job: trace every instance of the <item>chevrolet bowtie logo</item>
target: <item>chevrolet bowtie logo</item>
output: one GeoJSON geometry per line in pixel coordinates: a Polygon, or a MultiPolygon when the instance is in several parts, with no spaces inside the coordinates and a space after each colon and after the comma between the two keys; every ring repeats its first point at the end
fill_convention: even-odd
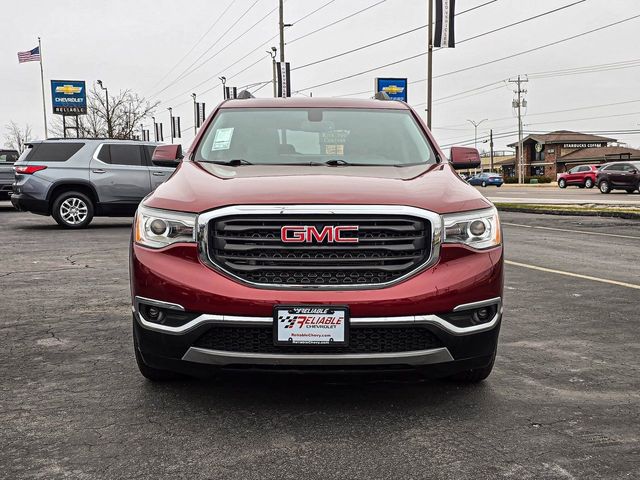
{"type": "Polygon", "coordinates": [[[82,87],[78,87],[70,85],[64,85],[60,86],[56,86],[56,93],[62,93],[68,95],[77,94],[81,93],[82,89],[82,87]]]}
{"type": "Polygon", "coordinates": [[[401,93],[405,90],[403,89],[405,88],[394,85],[390,85],[382,88],[383,91],[388,94],[396,94],[401,93]]]}

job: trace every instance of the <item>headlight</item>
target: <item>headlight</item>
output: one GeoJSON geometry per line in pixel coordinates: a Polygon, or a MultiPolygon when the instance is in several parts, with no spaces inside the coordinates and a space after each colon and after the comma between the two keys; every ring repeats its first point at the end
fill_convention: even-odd
{"type": "Polygon", "coordinates": [[[444,238],[444,243],[461,243],[477,249],[487,249],[501,244],[501,232],[498,213],[495,208],[457,214],[443,215],[445,229],[444,238]]]}
{"type": "Polygon", "coordinates": [[[146,247],[157,248],[161,248],[177,242],[195,242],[195,237],[194,233],[195,229],[196,214],[170,211],[150,208],[140,205],[135,216],[134,227],[135,242],[146,247]]]}

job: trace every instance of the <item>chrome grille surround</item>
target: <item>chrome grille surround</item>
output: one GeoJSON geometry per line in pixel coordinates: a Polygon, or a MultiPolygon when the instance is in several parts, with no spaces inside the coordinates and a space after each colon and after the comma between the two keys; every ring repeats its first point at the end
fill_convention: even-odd
{"type": "Polygon", "coordinates": [[[434,265],[439,260],[443,229],[443,221],[441,215],[430,211],[414,207],[398,205],[340,205],[319,204],[315,205],[243,205],[224,207],[199,214],[196,224],[197,231],[196,235],[199,257],[203,264],[241,283],[254,287],[266,289],[309,290],[353,290],[385,288],[403,281],[421,271],[434,265]],[[251,282],[222,267],[211,258],[209,240],[211,236],[210,227],[211,221],[222,217],[243,215],[278,215],[336,215],[338,221],[340,215],[370,215],[396,217],[415,217],[429,222],[431,235],[430,242],[430,251],[426,260],[407,273],[389,282],[377,283],[342,284],[280,284],[251,282]]]}

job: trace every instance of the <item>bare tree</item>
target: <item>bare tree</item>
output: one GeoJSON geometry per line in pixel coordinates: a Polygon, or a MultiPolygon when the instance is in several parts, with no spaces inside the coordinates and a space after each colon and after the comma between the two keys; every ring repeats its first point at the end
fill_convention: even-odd
{"type": "Polygon", "coordinates": [[[17,150],[20,154],[25,150],[26,146],[32,139],[32,132],[30,124],[26,124],[23,130],[14,122],[12,121],[5,126],[6,133],[5,134],[6,141],[5,142],[5,146],[11,149],[17,150]]]}
{"type": "MultiPolygon", "coordinates": [[[[153,103],[130,90],[121,91],[115,95],[109,95],[109,111],[106,107],[106,97],[94,87],[88,92],[87,103],[87,114],[79,116],[79,136],[90,138],[108,137],[108,124],[110,119],[113,139],[132,139],[139,136],[139,125],[144,119],[152,116],[160,102],[153,103]]],[[[62,117],[57,115],[52,124],[52,131],[55,136],[64,137],[62,117]]],[[[74,120],[69,119],[67,126],[73,125],[74,120]]]]}

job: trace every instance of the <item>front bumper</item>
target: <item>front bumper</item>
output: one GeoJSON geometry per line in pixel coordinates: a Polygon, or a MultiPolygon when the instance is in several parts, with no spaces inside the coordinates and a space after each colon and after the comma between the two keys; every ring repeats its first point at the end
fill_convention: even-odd
{"type": "Polygon", "coordinates": [[[375,328],[382,332],[386,329],[402,327],[426,330],[437,342],[426,348],[388,352],[348,353],[316,353],[312,351],[289,353],[286,346],[277,352],[243,351],[210,348],[199,345],[199,339],[207,334],[208,328],[245,328],[248,333],[252,327],[273,328],[273,319],[269,317],[248,317],[202,314],[178,326],[168,326],[152,322],[145,318],[142,307],[150,305],[179,310],[181,306],[138,297],[134,301],[134,332],[137,344],[146,363],[156,368],[192,373],[203,368],[271,367],[292,368],[338,368],[345,369],[365,367],[390,368],[436,368],[439,376],[485,366],[495,353],[502,314],[501,298],[496,298],[457,307],[456,312],[468,311],[485,305],[495,307],[495,315],[485,323],[464,327],[459,327],[437,315],[428,315],[397,317],[350,318],[351,331],[361,328],[375,328]]]}
{"type": "Polygon", "coordinates": [[[178,244],[159,250],[152,250],[133,243],[130,258],[131,289],[134,300],[134,332],[137,344],[145,363],[156,368],[196,374],[203,369],[250,367],[320,369],[331,368],[346,369],[367,367],[424,369],[435,376],[443,376],[488,365],[495,354],[502,315],[501,303],[503,283],[503,247],[480,251],[457,245],[443,245],[436,264],[395,285],[377,289],[347,290],[280,290],[252,287],[234,280],[200,262],[196,245],[178,244]],[[363,353],[344,352],[324,353],[263,350],[255,351],[203,347],[201,337],[218,327],[273,329],[273,305],[285,305],[344,305],[349,307],[351,330],[367,327],[389,329],[404,327],[418,330],[438,341],[421,348],[363,353]],[[488,302],[496,304],[495,314],[484,323],[462,328],[447,320],[452,313],[488,302]],[[175,326],[158,325],[141,315],[139,304],[154,305],[188,313],[191,317],[175,326]]]}

